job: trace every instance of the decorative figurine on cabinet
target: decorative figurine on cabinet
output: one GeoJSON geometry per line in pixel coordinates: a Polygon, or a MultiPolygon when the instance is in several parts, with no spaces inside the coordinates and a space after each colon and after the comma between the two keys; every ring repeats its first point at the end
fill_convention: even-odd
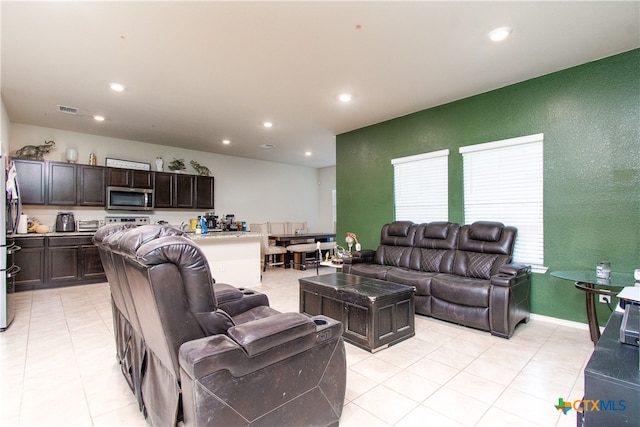
{"type": "Polygon", "coordinates": [[[32,145],[27,145],[21,148],[16,151],[16,157],[30,159],[43,160],[43,155],[49,153],[55,146],[55,142],[51,140],[52,141],[45,141],[44,144],[36,146],[32,145]]]}
{"type": "Polygon", "coordinates": [[[210,171],[206,166],[202,166],[198,163],[197,162],[192,160],[193,161],[190,161],[191,166],[196,170],[199,175],[204,176],[210,176],[210,171]]]}

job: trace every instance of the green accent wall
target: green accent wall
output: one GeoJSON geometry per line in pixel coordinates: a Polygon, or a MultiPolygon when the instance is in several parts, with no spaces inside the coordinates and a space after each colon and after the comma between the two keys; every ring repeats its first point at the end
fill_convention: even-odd
{"type": "MultiPolygon", "coordinates": [[[[586,323],[584,294],[568,282],[550,277],[550,271],[558,270],[595,269],[597,260],[610,260],[614,271],[632,272],[640,266],[640,48],[617,55],[346,133],[338,135],[336,147],[337,229],[339,244],[344,245],[346,231],[355,232],[363,248],[375,249],[379,242],[381,225],[394,220],[392,159],[447,148],[451,150],[449,161],[449,221],[464,223],[463,206],[462,158],[458,151],[459,147],[539,133],[544,133],[544,239],[546,274],[533,274],[531,297],[533,313],[586,323]]],[[[598,304],[599,321],[604,325],[610,313],[605,304],[598,304]]]]}

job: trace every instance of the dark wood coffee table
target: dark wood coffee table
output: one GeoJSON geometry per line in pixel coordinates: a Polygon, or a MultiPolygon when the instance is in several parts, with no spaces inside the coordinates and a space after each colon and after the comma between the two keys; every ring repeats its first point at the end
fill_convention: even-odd
{"type": "Polygon", "coordinates": [[[413,287],[345,273],[334,273],[300,278],[300,312],[309,315],[323,315],[343,322],[344,328],[343,337],[346,341],[372,352],[380,350],[415,335],[414,314],[415,310],[414,295],[415,291],[413,287]]]}

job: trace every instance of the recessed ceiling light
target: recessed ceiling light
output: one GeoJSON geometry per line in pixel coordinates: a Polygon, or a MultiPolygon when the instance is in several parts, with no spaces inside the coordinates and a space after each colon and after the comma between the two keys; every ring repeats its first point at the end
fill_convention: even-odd
{"type": "Polygon", "coordinates": [[[308,151],[306,151],[305,154],[305,156],[311,156],[312,154],[312,152],[308,151]]]}
{"type": "Polygon", "coordinates": [[[497,42],[505,40],[510,34],[512,30],[510,27],[501,27],[495,29],[489,33],[489,37],[492,41],[497,42]]]}
{"type": "Polygon", "coordinates": [[[228,139],[223,139],[222,142],[223,144],[228,145],[232,142],[228,139]]]}
{"type": "Polygon", "coordinates": [[[273,123],[269,122],[263,122],[262,125],[263,126],[267,128],[269,128],[273,126],[273,123]]]}
{"type": "Polygon", "coordinates": [[[338,98],[341,102],[348,102],[352,99],[352,95],[349,93],[343,93],[339,95],[338,98]]]}
{"type": "Polygon", "coordinates": [[[123,84],[113,82],[109,84],[109,85],[111,89],[117,92],[123,92],[125,88],[123,84]]]}
{"type": "Polygon", "coordinates": [[[105,117],[100,115],[95,115],[93,116],[94,120],[99,121],[101,122],[105,120],[105,117]]]}

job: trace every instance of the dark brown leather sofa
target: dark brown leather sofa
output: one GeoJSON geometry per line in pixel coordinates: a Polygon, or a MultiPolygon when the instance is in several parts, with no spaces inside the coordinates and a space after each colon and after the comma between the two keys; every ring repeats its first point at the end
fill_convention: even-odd
{"type": "Polygon", "coordinates": [[[197,245],[179,231],[167,226],[151,225],[134,228],[108,225],[97,231],[94,241],[99,248],[112,293],[117,357],[121,361],[123,373],[137,397],[142,410],[152,426],[174,426],[182,420],[186,426],[314,425],[338,425],[343,406],[346,384],[346,361],[341,322],[322,316],[308,317],[299,313],[280,313],[269,306],[267,295],[251,290],[214,282],[206,259],[197,245]]]}
{"type": "Polygon", "coordinates": [[[344,260],[343,272],[414,286],[416,290],[415,299],[416,313],[488,331],[497,336],[508,338],[513,335],[516,325],[529,320],[530,308],[530,266],[511,263],[517,230],[497,222],[478,222],[463,226],[448,222],[437,222],[417,224],[407,221],[397,221],[382,226],[380,244],[376,250],[363,250],[344,260]]]}

